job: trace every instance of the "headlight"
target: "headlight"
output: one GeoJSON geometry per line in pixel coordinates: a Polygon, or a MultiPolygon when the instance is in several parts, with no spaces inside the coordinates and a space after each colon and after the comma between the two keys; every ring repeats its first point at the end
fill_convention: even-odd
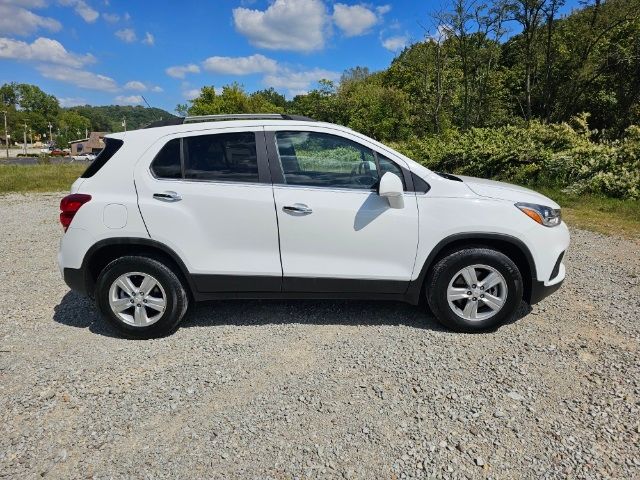
{"type": "Polygon", "coordinates": [[[541,205],[528,203],[516,203],[515,206],[521,210],[525,214],[538,223],[548,227],[553,227],[559,225],[561,222],[561,210],[541,205]]]}

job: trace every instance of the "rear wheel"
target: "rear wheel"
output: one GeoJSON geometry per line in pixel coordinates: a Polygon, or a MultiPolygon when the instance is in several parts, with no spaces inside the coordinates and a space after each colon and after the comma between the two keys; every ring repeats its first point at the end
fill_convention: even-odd
{"type": "Polygon", "coordinates": [[[426,297],[433,313],[440,322],[451,329],[470,332],[486,330],[496,327],[514,315],[521,301],[523,288],[521,274],[513,261],[501,252],[486,248],[470,248],[453,252],[439,260],[429,274],[426,286],[426,297]]]}
{"type": "Polygon", "coordinates": [[[188,308],[188,296],[178,276],[164,264],[152,258],[133,256],[127,256],[114,260],[103,269],[98,278],[96,286],[96,302],[103,317],[123,335],[134,338],[152,338],[164,336],[175,331],[188,308]]]}

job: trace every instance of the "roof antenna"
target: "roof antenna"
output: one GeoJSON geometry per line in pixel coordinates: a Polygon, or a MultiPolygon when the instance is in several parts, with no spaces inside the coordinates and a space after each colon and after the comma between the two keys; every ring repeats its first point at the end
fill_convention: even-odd
{"type": "Polygon", "coordinates": [[[141,96],[148,108],[152,108],[146,99],[142,94],[141,96]]]}

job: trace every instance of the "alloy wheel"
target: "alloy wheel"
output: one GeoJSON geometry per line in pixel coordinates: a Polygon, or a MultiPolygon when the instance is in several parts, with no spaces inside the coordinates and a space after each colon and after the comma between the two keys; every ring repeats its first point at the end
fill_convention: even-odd
{"type": "Polygon", "coordinates": [[[114,314],[126,324],[136,327],[145,327],[153,324],[161,318],[167,306],[167,297],[164,289],[160,283],[151,275],[139,272],[130,272],[119,276],[112,284],[109,291],[109,304],[114,314]]]}
{"type": "Polygon", "coordinates": [[[501,310],[506,301],[508,292],[506,280],[500,272],[488,265],[477,264],[463,268],[454,275],[447,288],[447,299],[450,307],[454,313],[465,320],[474,321],[485,320],[494,316],[501,310]]]}

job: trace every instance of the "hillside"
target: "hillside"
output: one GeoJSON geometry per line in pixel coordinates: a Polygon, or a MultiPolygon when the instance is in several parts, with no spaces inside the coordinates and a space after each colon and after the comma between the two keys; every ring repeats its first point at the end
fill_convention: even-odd
{"type": "Polygon", "coordinates": [[[167,111],[157,108],[147,108],[140,106],[117,106],[113,105],[105,106],[93,106],[86,105],[63,109],[82,115],[90,121],[92,130],[114,132],[123,130],[122,123],[125,118],[128,131],[129,130],[140,128],[154,121],[175,117],[167,111]]]}

